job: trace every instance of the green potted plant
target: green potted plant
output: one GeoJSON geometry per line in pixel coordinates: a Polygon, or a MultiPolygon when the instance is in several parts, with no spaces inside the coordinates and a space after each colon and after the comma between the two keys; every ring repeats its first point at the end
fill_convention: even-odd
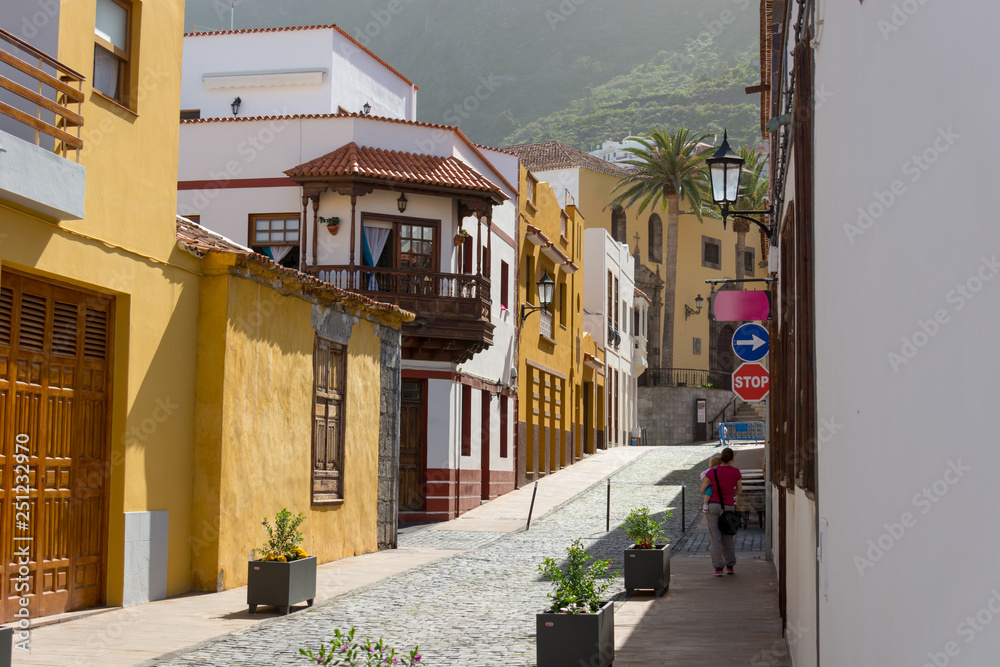
{"type": "Polygon", "coordinates": [[[325,217],[319,216],[318,218],[319,222],[326,225],[328,230],[332,235],[336,235],[339,228],[340,218],[336,216],[329,217],[325,217]]]}
{"type": "Polygon", "coordinates": [[[262,524],[267,531],[269,539],[260,550],[260,558],[252,557],[248,564],[247,602],[250,614],[254,614],[259,605],[276,606],[281,614],[287,615],[291,606],[303,601],[312,607],[316,589],[316,557],[310,557],[300,545],[304,537],[298,529],[306,517],[301,513],[293,517],[286,507],[276,515],[273,527],[265,518],[262,524]]]}
{"type": "MultiPolygon", "coordinates": [[[[662,531],[665,521],[656,521],[646,506],[633,509],[627,516],[624,523],[625,534],[632,542],[632,546],[624,550],[624,572],[626,593],[630,596],[635,589],[652,589],[658,597],[669,588],[670,574],[670,546],[666,541],[662,531]]],[[[664,520],[672,514],[667,510],[664,515],[664,520]]]]}
{"type": "Polygon", "coordinates": [[[459,230],[454,239],[456,247],[463,245],[466,239],[471,237],[470,233],[463,229],[459,229],[459,230]]]}
{"type": "Polygon", "coordinates": [[[538,667],[576,667],[581,664],[597,667],[608,667],[614,661],[614,600],[604,601],[601,596],[611,584],[610,560],[597,560],[588,564],[593,558],[584,548],[580,539],[576,539],[567,549],[568,553],[566,564],[562,568],[553,558],[546,558],[538,568],[545,578],[553,582],[554,591],[549,595],[551,603],[545,611],[536,615],[536,651],[538,667]]]}
{"type": "Polygon", "coordinates": [[[378,665],[402,665],[406,667],[414,667],[422,664],[418,645],[406,655],[396,656],[396,650],[385,644],[381,638],[374,644],[367,638],[363,644],[355,638],[356,630],[353,626],[348,633],[344,634],[338,629],[334,629],[334,635],[328,647],[321,643],[319,651],[303,648],[299,648],[299,654],[310,659],[311,664],[351,667],[374,667],[378,665]]]}

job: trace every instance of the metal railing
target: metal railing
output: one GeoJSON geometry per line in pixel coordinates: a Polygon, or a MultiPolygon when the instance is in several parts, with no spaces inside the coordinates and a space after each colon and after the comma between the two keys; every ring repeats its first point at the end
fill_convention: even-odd
{"type": "Polygon", "coordinates": [[[80,106],[84,100],[82,85],[85,77],[10,33],[0,28],[0,88],[35,107],[32,114],[3,100],[15,101],[7,95],[0,99],[0,113],[33,130],[35,145],[41,146],[41,133],[55,140],[54,151],[64,156],[71,150],[76,151],[77,162],[83,145],[79,132],[85,120],[80,112],[80,106]],[[27,78],[34,82],[35,90],[12,79],[8,75],[23,80],[27,78]],[[66,130],[75,127],[75,136],[66,130]],[[70,109],[69,105],[76,105],[76,111],[70,109]],[[56,73],[51,75],[46,68],[56,73]]]}
{"type": "Polygon", "coordinates": [[[638,385],[650,387],[659,386],[687,386],[691,387],[704,386],[712,386],[710,387],[731,390],[731,373],[723,371],[712,371],[701,369],[664,368],[648,368],[638,379],[638,385]]]}

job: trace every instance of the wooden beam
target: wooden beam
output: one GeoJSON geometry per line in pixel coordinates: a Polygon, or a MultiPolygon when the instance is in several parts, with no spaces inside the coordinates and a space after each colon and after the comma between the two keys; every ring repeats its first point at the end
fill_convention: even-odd
{"type": "Polygon", "coordinates": [[[81,103],[85,100],[83,93],[60,80],[37,68],[27,63],[15,56],[0,49],[0,61],[9,65],[19,70],[44,84],[49,86],[64,94],[74,103],[81,103]]]}
{"type": "Polygon", "coordinates": [[[82,139],[75,137],[56,127],[21,111],[7,104],[0,102],[0,114],[6,115],[54,138],[62,142],[71,148],[79,150],[83,147],[82,139]]]}

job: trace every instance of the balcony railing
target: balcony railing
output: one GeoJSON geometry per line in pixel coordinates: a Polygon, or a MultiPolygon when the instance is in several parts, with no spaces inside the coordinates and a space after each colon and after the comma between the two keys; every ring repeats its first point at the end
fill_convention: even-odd
{"type": "Polygon", "coordinates": [[[341,288],[364,293],[380,301],[395,303],[401,307],[417,312],[418,316],[431,315],[469,317],[490,321],[490,283],[485,277],[463,274],[439,273],[408,269],[396,269],[323,265],[306,268],[319,279],[341,288]]]}
{"type": "Polygon", "coordinates": [[[41,134],[52,138],[54,151],[65,157],[70,150],[76,151],[76,160],[79,161],[79,151],[84,146],[79,132],[85,120],[80,112],[80,106],[84,100],[82,85],[85,77],[10,33],[0,29],[0,88],[7,92],[0,94],[0,114],[12,119],[33,132],[35,145],[43,146],[41,134]],[[75,128],[75,136],[67,131],[75,128]],[[76,110],[69,109],[70,105],[76,105],[76,110]]]}
{"type": "Polygon", "coordinates": [[[702,386],[711,386],[712,388],[731,389],[731,372],[696,369],[664,368],[648,368],[638,379],[638,385],[650,387],[685,386],[693,387],[702,386]]]}

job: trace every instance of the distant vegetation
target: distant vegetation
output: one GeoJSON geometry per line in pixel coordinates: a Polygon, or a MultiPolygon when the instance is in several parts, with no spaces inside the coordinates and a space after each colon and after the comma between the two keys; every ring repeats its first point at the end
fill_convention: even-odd
{"type": "MultiPolygon", "coordinates": [[[[712,133],[726,126],[739,142],[755,139],[757,97],[744,95],[743,86],[757,84],[758,3],[744,0],[235,0],[235,28],[276,27],[336,23],[420,86],[417,117],[428,122],[458,124],[474,141],[493,145],[557,137],[580,148],[589,148],[605,139],[619,140],[630,133],[646,133],[654,127],[684,126],[712,133]]],[[[229,29],[229,0],[187,0],[185,23],[187,29],[229,29]]]]}
{"type": "Polygon", "coordinates": [[[631,134],[647,135],[654,129],[662,128],[671,131],[683,126],[697,131],[721,135],[725,128],[734,144],[756,144],[759,140],[759,96],[747,96],[744,88],[759,84],[759,73],[755,63],[756,52],[735,55],[729,63],[712,57],[710,44],[696,44],[684,54],[661,52],[653,59],[630,72],[592,89],[587,97],[573,102],[567,108],[527,124],[507,137],[504,143],[515,144],[546,140],[560,140],[584,150],[592,150],[608,139],[619,140],[631,134]]]}

